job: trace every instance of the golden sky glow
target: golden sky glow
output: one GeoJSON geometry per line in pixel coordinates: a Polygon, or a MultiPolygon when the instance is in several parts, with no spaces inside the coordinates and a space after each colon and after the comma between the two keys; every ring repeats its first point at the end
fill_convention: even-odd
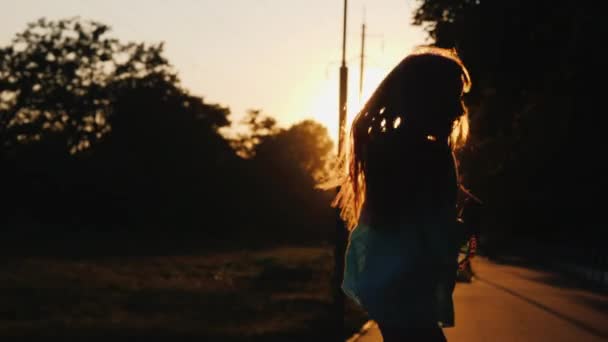
{"type": "MultiPolygon", "coordinates": [[[[310,117],[326,125],[334,138],[337,134],[338,69],[341,56],[342,0],[146,0],[21,0],[10,3],[9,10],[0,12],[0,45],[7,45],[15,33],[22,31],[28,23],[44,16],[49,20],[78,16],[111,25],[113,36],[125,41],[165,42],[166,55],[177,70],[184,86],[207,101],[230,106],[235,121],[249,109],[260,109],[266,114],[274,117],[284,126],[310,117]]],[[[368,36],[366,41],[367,57],[364,94],[368,96],[389,70],[417,45],[425,43],[426,35],[421,28],[410,26],[412,13],[416,5],[416,0],[349,0],[349,13],[347,43],[347,63],[349,67],[349,87],[348,110],[350,119],[359,106],[358,93],[360,43],[361,24],[365,5],[368,36]]]]}

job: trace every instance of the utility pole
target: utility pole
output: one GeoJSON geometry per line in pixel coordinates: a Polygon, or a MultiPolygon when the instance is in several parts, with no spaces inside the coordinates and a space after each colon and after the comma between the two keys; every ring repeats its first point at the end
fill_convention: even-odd
{"type": "MultiPolygon", "coordinates": [[[[343,221],[341,220],[339,207],[336,210],[336,219],[334,249],[334,267],[333,296],[334,298],[333,309],[335,336],[336,341],[344,342],[344,333],[345,323],[344,319],[345,313],[345,301],[344,294],[341,287],[343,279],[345,251],[347,236],[343,221]]],[[[347,110],[347,89],[348,69],[346,65],[346,38],[347,16],[347,0],[344,0],[342,50],[342,60],[340,68],[339,93],[339,113],[338,152],[338,156],[341,157],[344,149],[345,130],[347,110]]],[[[340,188],[336,189],[339,193],[340,188]]]]}
{"type": "Polygon", "coordinates": [[[365,14],[365,7],[364,10],[362,27],[361,42],[360,65],[359,91],[359,100],[360,104],[363,99],[363,90],[364,70],[365,48],[365,37],[366,33],[365,14]]]}
{"type": "Polygon", "coordinates": [[[348,70],[345,57],[346,55],[346,38],[347,16],[347,0],[344,0],[343,30],[342,53],[342,58],[340,70],[339,109],[339,153],[341,153],[343,148],[344,139],[345,133],[345,128],[347,109],[347,92],[348,70]]]}

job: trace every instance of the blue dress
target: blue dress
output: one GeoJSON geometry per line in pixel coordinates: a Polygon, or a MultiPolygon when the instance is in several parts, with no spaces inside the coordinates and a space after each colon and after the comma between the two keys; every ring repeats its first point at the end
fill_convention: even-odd
{"type": "Polygon", "coordinates": [[[460,242],[457,224],[450,224],[448,220],[438,217],[424,223],[412,224],[402,224],[399,229],[389,230],[377,230],[362,222],[351,232],[345,256],[345,269],[342,287],[344,293],[366,310],[371,318],[386,326],[393,326],[401,328],[418,327],[435,323],[443,327],[454,327],[454,309],[452,297],[456,277],[460,242]]]}

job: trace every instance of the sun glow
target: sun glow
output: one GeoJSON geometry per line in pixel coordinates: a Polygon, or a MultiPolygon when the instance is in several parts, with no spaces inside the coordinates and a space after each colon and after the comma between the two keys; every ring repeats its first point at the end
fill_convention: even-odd
{"type": "MultiPolygon", "coordinates": [[[[332,139],[337,143],[338,129],[338,86],[339,82],[337,69],[336,72],[326,78],[318,87],[318,91],[311,101],[309,112],[312,116],[312,118],[326,126],[332,139]]],[[[349,69],[347,105],[347,116],[346,127],[348,132],[353,119],[373,93],[377,87],[390,70],[388,69],[370,67],[365,70],[362,95],[359,97],[359,70],[349,69]]]]}

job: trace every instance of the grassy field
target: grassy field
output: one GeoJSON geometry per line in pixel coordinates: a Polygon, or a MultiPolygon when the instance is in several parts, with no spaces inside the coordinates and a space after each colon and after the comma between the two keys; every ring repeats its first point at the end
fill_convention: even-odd
{"type": "MultiPolygon", "coordinates": [[[[330,339],[332,251],[330,247],[288,247],[255,250],[221,251],[183,255],[156,256],[152,255],[112,257],[92,256],[86,257],[14,256],[3,257],[0,263],[0,341],[20,337],[37,337],[80,338],[88,340],[131,340],[135,338],[172,340],[185,338],[202,341],[321,341],[330,339]]],[[[348,303],[345,337],[354,332],[367,320],[365,314],[348,303]]]]}

